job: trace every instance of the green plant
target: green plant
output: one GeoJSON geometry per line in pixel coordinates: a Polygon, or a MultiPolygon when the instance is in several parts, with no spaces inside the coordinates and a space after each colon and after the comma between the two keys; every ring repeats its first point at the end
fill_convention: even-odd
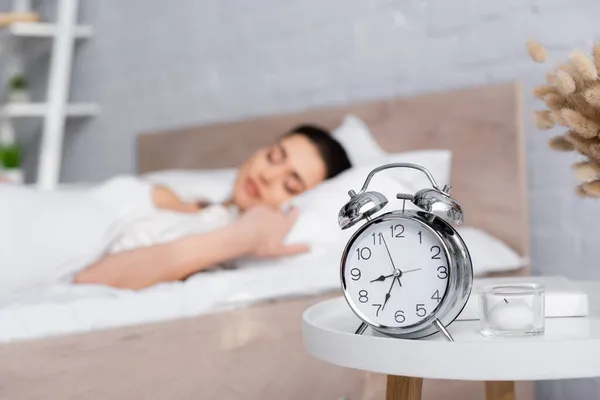
{"type": "Polygon", "coordinates": [[[27,81],[24,75],[20,74],[16,74],[11,77],[9,84],[11,90],[23,90],[27,89],[27,81]]]}
{"type": "Polygon", "coordinates": [[[12,144],[10,145],[0,145],[0,164],[3,168],[8,169],[20,168],[22,161],[22,151],[21,147],[17,144],[12,144]]]}

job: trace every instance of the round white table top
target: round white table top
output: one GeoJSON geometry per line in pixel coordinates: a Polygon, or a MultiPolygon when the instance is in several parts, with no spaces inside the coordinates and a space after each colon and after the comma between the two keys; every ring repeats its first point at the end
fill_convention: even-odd
{"type": "Polygon", "coordinates": [[[514,338],[486,338],[479,333],[479,321],[456,321],[448,327],[456,342],[449,342],[439,334],[421,340],[408,340],[387,337],[369,328],[361,335],[353,334],[361,323],[341,297],[315,304],[303,313],[303,329],[305,346],[310,354],[330,363],[346,367],[392,375],[440,379],[449,379],[483,381],[502,380],[544,380],[600,376],[600,320],[597,316],[566,318],[547,318],[545,335],[536,337],[514,338]]]}

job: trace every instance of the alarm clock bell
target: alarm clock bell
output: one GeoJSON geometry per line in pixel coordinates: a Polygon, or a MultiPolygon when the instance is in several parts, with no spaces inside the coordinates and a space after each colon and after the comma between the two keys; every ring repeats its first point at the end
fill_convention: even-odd
{"type": "Polygon", "coordinates": [[[338,216],[338,223],[341,229],[346,229],[351,227],[363,219],[368,219],[383,208],[388,204],[388,199],[381,193],[373,191],[366,191],[367,186],[372,178],[376,173],[389,168],[410,168],[419,170],[427,175],[432,185],[432,188],[421,189],[414,195],[399,193],[396,198],[411,201],[415,206],[428,213],[439,217],[452,224],[459,225],[463,223],[463,213],[462,208],[456,200],[449,196],[450,187],[446,186],[442,189],[439,188],[430,173],[424,168],[415,164],[403,163],[395,163],[382,166],[372,171],[367,178],[361,190],[358,194],[353,190],[348,191],[350,199],[340,210],[338,216]]]}
{"type": "Polygon", "coordinates": [[[338,215],[338,222],[341,229],[346,229],[352,227],[358,222],[373,215],[385,207],[388,203],[388,199],[382,193],[370,191],[357,194],[353,191],[349,192],[351,200],[343,206],[338,215]]]}

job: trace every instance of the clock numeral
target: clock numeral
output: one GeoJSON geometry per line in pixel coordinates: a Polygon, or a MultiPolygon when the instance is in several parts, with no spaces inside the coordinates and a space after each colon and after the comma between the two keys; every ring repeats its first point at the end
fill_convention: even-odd
{"type": "Polygon", "coordinates": [[[368,293],[366,290],[363,290],[359,291],[359,300],[361,303],[365,303],[368,302],[368,293]]]}
{"type": "Polygon", "coordinates": [[[397,310],[394,316],[397,323],[403,323],[406,319],[402,310],[398,310],[398,312],[397,310]]]}
{"type": "Polygon", "coordinates": [[[382,240],[382,236],[384,236],[380,233],[374,233],[372,234],[373,240],[373,245],[380,245],[383,243],[382,240]]]}
{"type": "Polygon", "coordinates": [[[437,250],[437,253],[433,254],[435,255],[432,255],[431,259],[438,259],[442,258],[440,256],[441,250],[439,246],[432,246],[430,250],[432,253],[437,250]]]}
{"type": "Polygon", "coordinates": [[[370,248],[366,247],[362,248],[358,248],[356,249],[358,260],[366,260],[370,259],[371,255],[371,251],[370,248]]]}
{"type": "Polygon", "coordinates": [[[422,244],[422,233],[420,230],[418,233],[419,239],[419,243],[422,244]]]}
{"type": "Polygon", "coordinates": [[[437,300],[438,304],[440,302],[441,298],[439,293],[439,289],[438,291],[437,289],[431,297],[431,299],[437,300]]]}
{"type": "Polygon", "coordinates": [[[396,224],[398,225],[394,225],[390,226],[391,234],[392,237],[401,238],[403,238],[404,226],[400,224],[396,224]]]}
{"type": "Polygon", "coordinates": [[[354,281],[356,281],[360,280],[361,276],[361,272],[358,268],[354,268],[352,269],[351,269],[350,273],[352,277],[351,279],[354,281]]]}
{"type": "Polygon", "coordinates": [[[373,307],[377,307],[376,314],[376,316],[378,316],[382,306],[382,304],[372,304],[373,307]]]}
{"type": "Polygon", "coordinates": [[[437,277],[440,279],[446,279],[448,275],[446,266],[439,266],[437,269],[438,273],[437,277]]]}
{"type": "Polygon", "coordinates": [[[424,317],[425,316],[427,312],[424,304],[417,304],[416,307],[416,312],[417,316],[422,317],[424,317]]]}

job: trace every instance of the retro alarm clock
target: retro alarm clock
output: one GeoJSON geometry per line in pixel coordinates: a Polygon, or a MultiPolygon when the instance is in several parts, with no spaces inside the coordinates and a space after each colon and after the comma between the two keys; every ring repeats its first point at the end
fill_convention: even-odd
{"type": "Polygon", "coordinates": [[[351,237],[344,249],[341,260],[341,283],[345,299],[352,310],[362,322],[355,333],[362,334],[368,326],[385,335],[407,339],[422,338],[440,332],[449,342],[454,340],[446,328],[454,321],[467,303],[473,284],[472,261],[466,245],[454,227],[463,223],[463,211],[459,203],[449,195],[450,187],[439,188],[430,172],[422,166],[408,163],[391,163],[376,168],[369,173],[360,192],[349,190],[350,199],[339,212],[338,222],[341,229],[347,229],[360,222],[364,222],[351,237]],[[426,175],[432,186],[420,190],[414,194],[398,193],[396,198],[414,203],[417,209],[397,209],[376,216],[389,202],[382,193],[366,190],[374,174],[390,168],[407,168],[419,170],[426,175]]]}

